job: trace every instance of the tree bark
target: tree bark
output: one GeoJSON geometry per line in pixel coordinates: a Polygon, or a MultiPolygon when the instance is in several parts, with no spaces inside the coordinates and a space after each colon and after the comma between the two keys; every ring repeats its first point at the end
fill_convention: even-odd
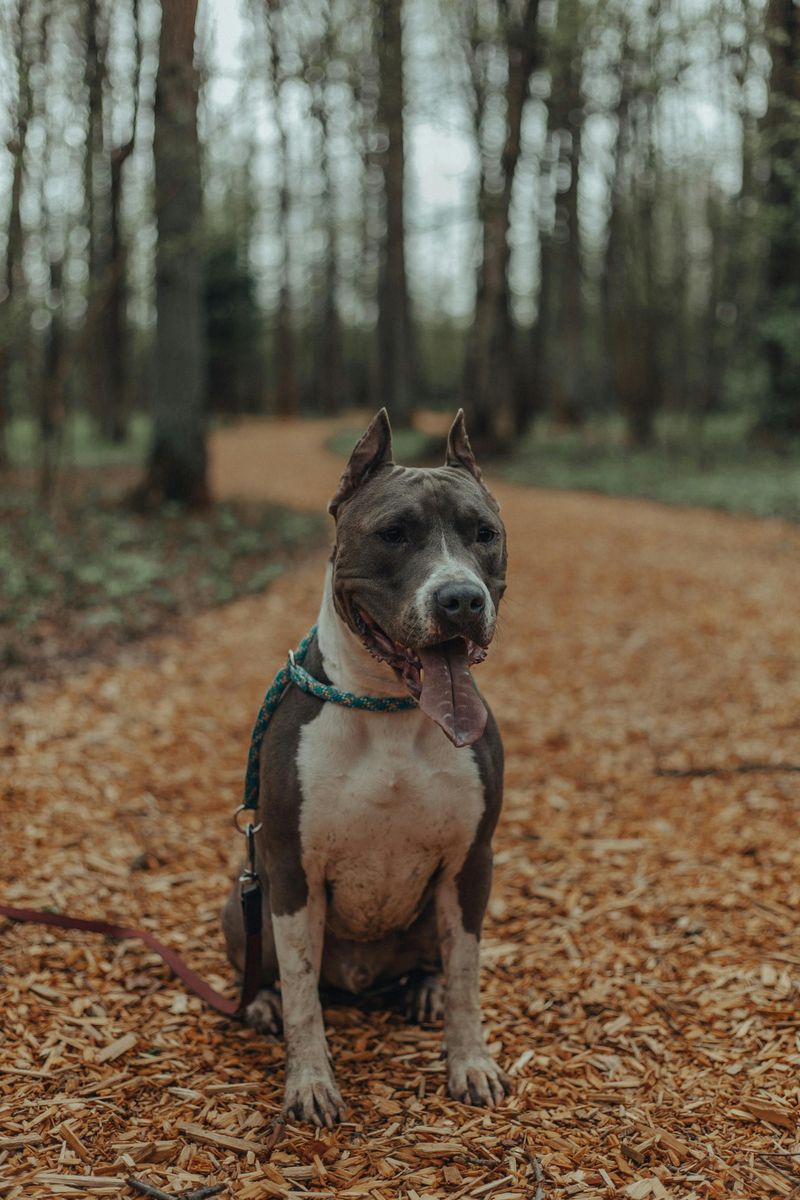
{"type": "Polygon", "coordinates": [[[415,400],[416,356],[408,293],[405,250],[404,176],[405,169],[404,124],[403,41],[402,0],[378,0],[378,54],[380,85],[378,108],[378,132],[384,141],[379,158],[383,178],[385,222],[378,286],[378,394],[374,403],[386,405],[395,426],[410,425],[415,400]]]}
{"type": "Polygon", "coordinates": [[[658,359],[659,320],[654,253],[653,210],[656,187],[652,118],[652,97],[638,94],[636,107],[628,67],[631,43],[624,37],[620,59],[621,85],[616,111],[617,135],[611,187],[611,203],[603,284],[604,315],[615,397],[626,421],[628,443],[640,449],[652,443],[655,433],[655,420],[663,399],[658,359]],[[630,151],[647,162],[650,178],[639,193],[625,174],[625,158],[630,151]]]}
{"type": "Polygon", "coordinates": [[[281,92],[281,60],[279,40],[279,21],[283,8],[283,0],[267,0],[264,11],[269,43],[269,86],[278,138],[277,184],[278,188],[278,217],[277,240],[282,254],[277,269],[279,291],[275,325],[275,347],[274,351],[275,381],[273,408],[276,414],[282,416],[295,416],[299,409],[299,389],[296,370],[290,282],[291,250],[290,230],[291,196],[289,181],[289,142],[283,110],[281,92]]]}
{"type": "Polygon", "coordinates": [[[125,310],[127,295],[127,246],[122,225],[121,212],[124,168],[134,149],[138,120],[141,83],[142,45],[139,27],[139,0],[133,0],[132,9],[135,49],[135,76],[133,84],[133,107],[130,137],[128,141],[112,149],[110,167],[110,268],[105,325],[107,332],[108,374],[108,389],[104,411],[104,432],[112,442],[119,443],[125,440],[127,433],[126,375],[129,366],[129,333],[125,310]]]}
{"type": "Polygon", "coordinates": [[[110,252],[109,165],[106,149],[104,89],[105,85],[107,36],[102,26],[101,8],[97,0],[86,0],[84,37],[86,49],[84,68],[84,82],[87,100],[87,131],[84,162],[85,217],[88,234],[88,260],[89,270],[87,320],[96,322],[95,336],[86,338],[86,353],[84,365],[88,384],[89,406],[101,431],[106,433],[110,383],[110,344],[106,322],[106,299],[112,267],[110,252]]]}
{"type": "Polygon", "coordinates": [[[761,339],[768,372],[768,388],[756,432],[776,439],[800,433],[800,357],[798,331],[800,327],[800,122],[797,115],[800,108],[800,8],[791,0],[770,0],[767,15],[767,26],[770,37],[772,64],[768,111],[764,123],[771,168],[765,196],[765,229],[769,242],[766,270],[766,302],[761,323],[761,339]]]}
{"type": "Polygon", "coordinates": [[[198,507],[208,501],[207,468],[205,437],[205,350],[202,263],[202,200],[200,154],[197,126],[197,80],[193,62],[194,35],[197,0],[163,0],[156,89],[154,150],[157,229],[156,276],[157,319],[154,424],[149,470],[141,498],[152,504],[171,500],[198,507]]]}
{"type": "MultiPolygon", "coordinates": [[[[60,447],[65,415],[64,380],[66,362],[62,313],[62,299],[64,244],[63,232],[54,223],[48,197],[45,174],[40,179],[40,202],[43,228],[48,229],[49,319],[44,338],[43,369],[38,384],[39,468],[38,486],[40,503],[49,507],[54,494],[60,447]]],[[[48,63],[49,53],[51,11],[46,6],[41,15],[39,31],[39,63],[43,66],[48,63]]],[[[36,113],[47,129],[44,151],[45,162],[49,160],[53,147],[53,133],[46,123],[46,98],[41,92],[37,96],[36,113]]]]}
{"type": "Polygon", "coordinates": [[[585,320],[582,293],[582,267],[578,210],[583,104],[581,85],[580,14],[576,0],[560,0],[555,44],[552,48],[551,92],[548,107],[549,167],[555,174],[555,220],[552,230],[542,232],[539,307],[534,335],[535,355],[542,390],[538,401],[558,425],[578,425],[583,418],[585,405],[585,320]],[[559,192],[559,182],[565,173],[568,177],[567,187],[559,192]]]}
{"type": "MultiPolygon", "coordinates": [[[[515,338],[508,273],[510,258],[510,210],[515,174],[520,155],[522,118],[531,74],[537,55],[536,26],[539,0],[527,0],[519,23],[508,18],[504,32],[504,50],[507,62],[505,93],[505,137],[499,163],[483,164],[479,210],[482,227],[482,256],[478,272],[475,313],[466,356],[463,390],[474,438],[498,450],[506,448],[523,424],[530,398],[520,392],[520,380],[515,365],[515,338]]],[[[476,133],[480,131],[481,115],[476,114],[476,133]]]]}
{"type": "Polygon", "coordinates": [[[334,182],[326,82],[324,74],[326,64],[331,61],[333,48],[330,27],[330,12],[328,12],[328,23],[323,44],[323,75],[314,109],[318,121],[322,178],[321,208],[324,215],[326,238],[322,277],[323,294],[319,322],[318,345],[315,364],[315,399],[318,410],[327,416],[336,413],[340,407],[342,380],[341,334],[337,301],[338,264],[337,221],[334,200],[334,182]]]}
{"type": "Polygon", "coordinates": [[[9,419],[12,382],[11,349],[16,340],[15,333],[19,295],[24,286],[23,257],[23,233],[21,217],[21,204],[27,135],[33,108],[33,95],[30,77],[30,59],[28,25],[29,0],[19,0],[14,42],[17,71],[17,91],[14,118],[14,134],[6,147],[13,156],[12,179],[4,277],[5,288],[0,293],[0,467],[7,465],[6,431],[9,419]]]}

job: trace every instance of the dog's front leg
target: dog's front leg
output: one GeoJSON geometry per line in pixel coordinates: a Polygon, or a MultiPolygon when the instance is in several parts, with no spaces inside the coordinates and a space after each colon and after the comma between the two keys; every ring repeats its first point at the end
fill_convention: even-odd
{"type": "Polygon", "coordinates": [[[343,1102],[334,1078],[325,1035],[319,992],[319,977],[325,922],[325,896],[323,882],[309,882],[306,903],[294,912],[273,916],[273,927],[281,981],[283,1021],[287,1050],[285,1097],[284,1108],[287,1114],[317,1125],[332,1126],[344,1116],[343,1102]]]}
{"type": "Polygon", "coordinates": [[[471,850],[458,877],[446,873],[437,889],[437,917],[446,982],[444,1036],[448,1067],[448,1089],[453,1099],[494,1108],[510,1090],[509,1080],[489,1054],[481,1027],[479,947],[480,925],[488,896],[492,861],[490,846],[475,846],[471,850]]]}

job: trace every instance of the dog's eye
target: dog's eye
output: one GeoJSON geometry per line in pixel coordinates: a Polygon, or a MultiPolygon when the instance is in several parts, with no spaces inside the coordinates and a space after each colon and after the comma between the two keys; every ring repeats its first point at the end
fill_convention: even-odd
{"type": "Polygon", "coordinates": [[[488,526],[481,526],[478,530],[476,540],[480,543],[491,543],[497,538],[498,534],[496,530],[488,526]]]}
{"type": "Polygon", "coordinates": [[[396,525],[383,530],[379,531],[378,536],[385,542],[392,545],[398,545],[403,543],[407,540],[404,529],[400,526],[396,525]]]}

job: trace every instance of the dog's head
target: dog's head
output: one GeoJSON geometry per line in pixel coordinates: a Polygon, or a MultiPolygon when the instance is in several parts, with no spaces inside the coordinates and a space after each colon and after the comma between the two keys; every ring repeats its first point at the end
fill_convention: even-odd
{"type": "Polygon", "coordinates": [[[463,412],[459,411],[449,432],[444,466],[434,469],[415,469],[394,465],[389,417],[384,409],[378,413],[354,449],[329,508],[337,523],[333,566],[333,597],[338,616],[353,630],[373,656],[388,663],[456,745],[469,745],[480,737],[486,724],[486,710],[472,682],[468,668],[484,658],[495,631],[499,604],[505,588],[506,538],[497,503],[484,485],[467,437],[463,412]]]}

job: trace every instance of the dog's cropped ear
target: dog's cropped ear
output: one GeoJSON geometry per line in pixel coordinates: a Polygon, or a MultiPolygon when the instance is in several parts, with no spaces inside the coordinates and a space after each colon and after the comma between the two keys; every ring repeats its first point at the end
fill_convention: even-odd
{"type": "Polygon", "coordinates": [[[482,482],[482,476],[470,444],[466,429],[464,411],[459,408],[448,434],[445,465],[448,466],[464,468],[472,474],[478,482],[482,482]]]}
{"type": "Polygon", "coordinates": [[[379,467],[393,465],[391,428],[387,411],[384,406],[375,416],[367,429],[354,448],[339,482],[338,490],[328,505],[328,511],[335,518],[340,505],[354,494],[379,467]]]}

